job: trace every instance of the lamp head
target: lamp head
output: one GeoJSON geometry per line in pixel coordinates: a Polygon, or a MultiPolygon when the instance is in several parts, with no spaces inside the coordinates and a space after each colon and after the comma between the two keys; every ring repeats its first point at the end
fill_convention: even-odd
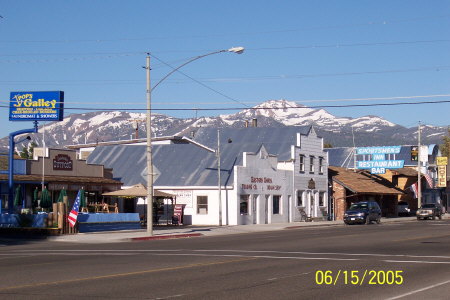
{"type": "Polygon", "coordinates": [[[226,51],[231,52],[238,54],[242,54],[244,52],[245,48],[243,47],[235,47],[231,48],[226,51]]]}

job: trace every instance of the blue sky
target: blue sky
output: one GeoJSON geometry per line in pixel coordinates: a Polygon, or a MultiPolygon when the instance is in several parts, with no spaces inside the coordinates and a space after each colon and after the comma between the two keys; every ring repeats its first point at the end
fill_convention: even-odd
{"type": "MultiPolygon", "coordinates": [[[[179,111],[159,110],[155,112],[178,117],[190,117],[233,113],[237,111],[201,111],[205,108],[245,108],[271,99],[284,99],[308,106],[370,104],[450,100],[450,32],[450,1],[379,0],[329,1],[232,1],[174,0],[133,1],[68,0],[14,1],[0,0],[0,98],[1,138],[14,130],[33,127],[31,122],[9,122],[7,109],[10,91],[46,91],[61,90],[65,92],[65,115],[86,111],[72,108],[107,109],[114,108],[121,110],[146,108],[145,65],[146,52],[152,53],[152,84],[172,70],[166,64],[176,67],[196,56],[241,45],[247,49],[243,55],[224,53],[212,55],[186,65],[181,71],[190,77],[175,72],[152,92],[153,109],[181,108],[189,110],[179,111]]],[[[355,117],[373,114],[407,127],[415,127],[418,123],[449,126],[450,103],[414,105],[332,108],[325,109],[338,116],[355,117]]]]}

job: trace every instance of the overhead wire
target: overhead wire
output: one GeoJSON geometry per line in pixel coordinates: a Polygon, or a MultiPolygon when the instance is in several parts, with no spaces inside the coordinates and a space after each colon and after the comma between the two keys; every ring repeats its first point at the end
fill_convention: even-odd
{"type": "MultiPolygon", "coordinates": [[[[408,105],[436,104],[450,103],[450,100],[440,100],[436,101],[427,101],[411,102],[389,103],[361,104],[335,105],[328,105],[306,106],[300,105],[294,106],[272,107],[250,107],[245,109],[252,110],[284,110],[288,109],[309,108],[313,109],[316,108],[339,108],[362,107],[391,106],[408,105]]],[[[201,108],[197,107],[195,108],[151,108],[150,111],[217,111],[242,110],[242,107],[229,107],[207,108],[201,108]]],[[[97,111],[144,111],[149,110],[146,108],[131,108],[123,109],[105,108],[73,107],[66,107],[65,105],[64,110],[74,110],[97,111]]],[[[9,106],[5,105],[0,105],[1,108],[9,108],[9,106]]]]}

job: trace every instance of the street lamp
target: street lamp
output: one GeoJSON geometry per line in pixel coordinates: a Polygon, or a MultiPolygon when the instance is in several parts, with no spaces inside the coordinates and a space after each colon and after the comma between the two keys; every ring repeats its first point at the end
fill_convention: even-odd
{"type": "Polygon", "coordinates": [[[145,70],[146,68],[146,97],[147,101],[146,122],[146,141],[147,139],[146,148],[147,170],[147,232],[150,236],[153,235],[153,168],[152,157],[151,134],[151,94],[154,89],[163,81],[172,74],[177,71],[184,66],[192,62],[201,58],[215,54],[226,52],[229,52],[238,54],[242,54],[244,51],[244,47],[234,47],[229,49],[220,50],[209,53],[195,57],[189,60],[185,63],[175,68],[165,76],[158,82],[152,88],[150,82],[150,53],[147,53],[145,70]]]}
{"type": "MultiPolygon", "coordinates": [[[[17,135],[28,133],[38,133],[38,122],[34,120],[34,128],[21,130],[16,131],[9,134],[9,154],[8,169],[9,167],[8,174],[8,213],[10,214],[14,213],[13,189],[14,185],[14,154],[15,146],[16,142],[14,140],[17,135]]],[[[17,143],[22,142],[25,140],[29,140],[32,138],[28,136],[17,143]]],[[[0,214],[1,212],[1,199],[0,201],[0,214]]]]}

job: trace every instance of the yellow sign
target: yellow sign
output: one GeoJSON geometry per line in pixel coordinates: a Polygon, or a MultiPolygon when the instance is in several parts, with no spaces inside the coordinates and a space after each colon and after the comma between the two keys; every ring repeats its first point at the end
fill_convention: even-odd
{"type": "Polygon", "coordinates": [[[446,187],[447,185],[447,177],[446,166],[438,166],[438,170],[437,175],[438,175],[437,179],[437,187],[446,187]]]}
{"type": "Polygon", "coordinates": [[[439,157],[435,158],[437,159],[436,161],[438,166],[446,166],[448,163],[448,158],[446,157],[439,157]]]}

